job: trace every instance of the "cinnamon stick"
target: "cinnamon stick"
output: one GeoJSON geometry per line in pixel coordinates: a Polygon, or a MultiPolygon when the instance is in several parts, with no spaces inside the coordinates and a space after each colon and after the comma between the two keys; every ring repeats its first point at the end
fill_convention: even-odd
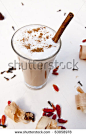
{"type": "Polygon", "coordinates": [[[74,16],[74,14],[70,12],[67,16],[66,19],[65,19],[60,27],[53,38],[51,39],[56,43],[57,43],[60,37],[67,26],[74,16]]]}

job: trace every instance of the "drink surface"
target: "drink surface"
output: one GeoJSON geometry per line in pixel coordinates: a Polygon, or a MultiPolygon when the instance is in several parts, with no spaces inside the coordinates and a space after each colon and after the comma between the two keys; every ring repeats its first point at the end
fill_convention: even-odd
{"type": "Polygon", "coordinates": [[[33,60],[37,59],[35,60],[45,59],[50,57],[56,53],[59,48],[59,44],[60,41],[57,42],[59,43],[54,43],[52,40],[52,38],[55,34],[55,31],[51,29],[48,27],[40,25],[30,25],[26,26],[18,30],[15,34],[13,38],[13,46],[17,53],[29,59],[35,59],[33,60]]]}

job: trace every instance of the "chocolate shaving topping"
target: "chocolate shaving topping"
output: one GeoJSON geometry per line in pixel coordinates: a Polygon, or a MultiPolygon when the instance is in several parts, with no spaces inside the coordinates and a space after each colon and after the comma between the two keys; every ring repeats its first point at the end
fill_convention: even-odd
{"type": "Polygon", "coordinates": [[[35,115],[34,114],[30,112],[26,112],[25,115],[24,119],[28,121],[31,120],[34,122],[35,120],[35,115]]]}
{"type": "Polygon", "coordinates": [[[86,28],[86,27],[85,26],[85,28],[86,28]]]}
{"type": "Polygon", "coordinates": [[[17,76],[15,75],[12,77],[10,78],[12,79],[17,76]]]}
{"type": "Polygon", "coordinates": [[[8,81],[9,81],[9,78],[3,77],[8,81]]]}
{"type": "Polygon", "coordinates": [[[31,52],[44,52],[43,48],[35,48],[37,49],[32,49],[31,52]]]}
{"type": "Polygon", "coordinates": [[[4,17],[0,11],[0,20],[4,20],[4,17]]]}
{"type": "Polygon", "coordinates": [[[81,82],[79,80],[78,83],[82,86],[83,86],[81,82]]]}

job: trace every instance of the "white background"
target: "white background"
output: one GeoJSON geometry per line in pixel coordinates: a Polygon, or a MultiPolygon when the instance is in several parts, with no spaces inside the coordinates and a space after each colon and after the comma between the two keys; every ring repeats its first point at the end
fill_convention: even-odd
{"type": "Polygon", "coordinates": [[[64,62],[64,63],[73,61],[74,58],[78,64],[79,70],[77,71],[72,71],[72,69],[68,70],[69,69],[62,69],[60,68],[59,72],[59,76],[54,76],[51,74],[46,86],[43,89],[39,90],[32,90],[26,87],[24,83],[22,71],[20,70],[14,71],[14,73],[10,75],[10,77],[16,74],[17,76],[13,79],[9,81],[4,80],[4,76],[9,76],[6,73],[2,75],[0,75],[0,115],[4,114],[4,109],[7,104],[7,100],[15,101],[20,107],[26,111],[30,111],[35,113],[36,117],[36,121],[34,123],[30,122],[29,124],[17,123],[8,118],[7,119],[7,128],[30,129],[35,129],[36,125],[42,114],[42,108],[50,106],[47,103],[48,99],[49,100],[55,104],[60,104],[62,108],[62,118],[69,120],[67,121],[69,122],[62,126],[64,126],[68,129],[85,129],[86,127],[86,114],[84,114],[80,111],[76,109],[75,101],[76,87],[78,86],[77,82],[80,80],[82,82],[84,91],[86,92],[86,61],[80,60],[79,57],[79,52],[80,44],[82,44],[82,40],[86,38],[86,0],[8,0],[10,1],[4,0],[0,0],[0,12],[2,12],[5,17],[5,20],[1,21],[0,22],[0,71],[6,70],[9,68],[8,65],[9,62],[14,62],[14,59],[18,61],[16,55],[13,51],[11,47],[11,38],[14,32],[14,31],[11,26],[14,26],[16,30],[21,27],[26,25],[33,24],[41,24],[46,25],[52,28],[57,31],[61,24],[65,18],[64,13],[68,14],[70,11],[74,13],[75,16],[69,25],[66,29],[61,38],[62,40],[62,47],[60,52],[57,57],[58,62],[64,62]],[[57,94],[57,92],[53,90],[52,86],[53,84],[57,84],[59,86],[60,90],[57,94]],[[21,2],[23,2],[25,6],[22,6],[21,2]],[[57,12],[60,8],[62,12],[57,12]]]}

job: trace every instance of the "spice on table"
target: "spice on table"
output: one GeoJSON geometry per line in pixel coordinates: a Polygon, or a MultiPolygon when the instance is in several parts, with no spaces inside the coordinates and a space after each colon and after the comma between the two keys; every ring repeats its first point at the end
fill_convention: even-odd
{"type": "Polygon", "coordinates": [[[1,123],[1,118],[0,120],[0,125],[1,123]]]}
{"type": "Polygon", "coordinates": [[[53,68],[53,73],[57,73],[56,72],[59,68],[59,66],[57,66],[54,70],[53,68]]]}
{"type": "Polygon", "coordinates": [[[84,92],[80,86],[79,86],[76,88],[78,92],[83,93],[84,93],[84,92]]]}
{"type": "Polygon", "coordinates": [[[4,17],[0,11],[0,20],[4,20],[4,17]]]}
{"type": "Polygon", "coordinates": [[[64,13],[64,17],[66,14],[67,13],[64,13]]]}
{"type": "Polygon", "coordinates": [[[15,75],[12,77],[10,78],[12,79],[17,76],[15,75]]]}
{"type": "Polygon", "coordinates": [[[10,105],[11,101],[8,101],[8,105],[10,105]]]}
{"type": "Polygon", "coordinates": [[[9,80],[9,78],[5,77],[4,77],[8,82],[9,80]]]}
{"type": "Polygon", "coordinates": [[[16,70],[16,68],[12,67],[10,68],[5,72],[10,73],[12,73],[13,70],[16,70]]]}
{"type": "Polygon", "coordinates": [[[5,71],[2,71],[0,74],[6,73],[5,72],[5,71]]]}
{"type": "Polygon", "coordinates": [[[67,123],[69,121],[62,119],[58,119],[58,122],[61,123],[67,123]]]}
{"type": "Polygon", "coordinates": [[[54,90],[58,92],[59,90],[58,86],[54,84],[53,85],[54,90]]]}
{"type": "Polygon", "coordinates": [[[67,129],[63,126],[58,126],[62,128],[60,129],[67,129]]]}
{"type": "Polygon", "coordinates": [[[22,6],[24,6],[24,3],[21,2],[22,6]]]}
{"type": "Polygon", "coordinates": [[[56,120],[54,119],[56,119],[56,115],[55,113],[52,117],[52,119],[56,120]]]}
{"type": "Polygon", "coordinates": [[[86,42],[86,39],[85,39],[81,41],[84,42],[82,43],[86,42]]]}
{"type": "Polygon", "coordinates": [[[59,75],[59,73],[55,72],[51,73],[54,75],[59,75]]]}
{"type": "Polygon", "coordinates": [[[52,109],[44,108],[43,111],[47,113],[54,112],[56,110],[52,109]]]}
{"type": "Polygon", "coordinates": [[[62,10],[60,9],[56,12],[60,12],[62,10]]]}
{"type": "Polygon", "coordinates": [[[14,25],[13,27],[12,25],[12,29],[15,31],[14,25]]]}
{"type": "Polygon", "coordinates": [[[2,115],[2,120],[1,118],[2,124],[3,125],[4,125],[6,120],[6,116],[4,115],[2,115]]]}
{"type": "Polygon", "coordinates": [[[77,69],[73,68],[72,70],[75,71],[73,70],[77,70],[78,72],[78,67],[77,69]]]}
{"type": "Polygon", "coordinates": [[[57,114],[60,119],[61,116],[61,109],[60,105],[57,104],[56,107],[57,114]]]}
{"type": "Polygon", "coordinates": [[[48,102],[49,104],[55,111],[56,109],[56,108],[53,103],[52,104],[49,100],[48,102]]]}
{"type": "Polygon", "coordinates": [[[79,80],[78,83],[82,86],[83,86],[81,82],[79,80]]]}

